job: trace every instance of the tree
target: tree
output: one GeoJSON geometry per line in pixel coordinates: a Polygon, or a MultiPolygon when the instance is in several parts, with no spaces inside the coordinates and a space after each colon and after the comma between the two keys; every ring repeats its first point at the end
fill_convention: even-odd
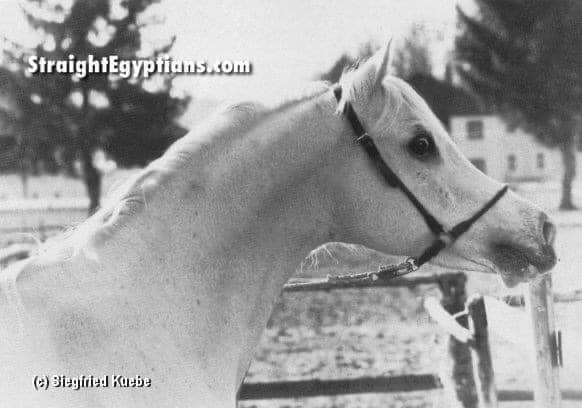
{"type": "Polygon", "coordinates": [[[425,25],[415,24],[409,30],[401,46],[396,49],[393,65],[395,75],[406,80],[426,102],[445,127],[449,126],[451,116],[462,114],[473,114],[480,111],[481,107],[476,99],[465,90],[455,85],[452,80],[450,73],[450,67],[448,63],[444,80],[433,75],[433,58],[431,52],[432,45],[443,41],[443,34],[440,30],[432,35],[425,25]]]}
{"type": "Polygon", "coordinates": [[[425,26],[416,24],[411,27],[404,39],[403,44],[396,49],[393,60],[392,65],[395,75],[406,80],[416,75],[428,76],[432,76],[432,60],[429,45],[432,41],[429,37],[425,26]]]}
{"type": "Polygon", "coordinates": [[[93,155],[97,149],[102,149],[121,166],[143,165],[159,155],[174,141],[186,132],[174,121],[185,109],[189,99],[171,95],[173,77],[158,74],[152,79],[130,76],[126,78],[111,74],[90,74],[80,80],[76,75],[62,74],[31,74],[27,72],[30,56],[43,57],[47,60],[68,60],[72,55],[75,61],[84,61],[91,55],[97,60],[118,55],[119,60],[154,59],[169,54],[174,41],[173,37],[153,48],[142,44],[141,30],[149,25],[161,22],[147,13],[149,7],[160,0],[81,0],[69,1],[24,0],[20,6],[33,30],[39,34],[40,39],[35,49],[28,49],[22,45],[5,39],[0,77],[0,84],[9,82],[20,112],[22,132],[24,136],[20,138],[32,160],[38,159],[41,155],[58,156],[60,165],[71,172],[76,159],[82,164],[82,175],[89,197],[89,212],[93,213],[99,204],[101,177],[93,162],[93,155]]]}
{"type": "Polygon", "coordinates": [[[328,71],[318,76],[318,80],[326,81],[330,83],[337,83],[340,79],[343,72],[347,69],[358,64],[360,60],[365,60],[374,54],[378,47],[369,42],[360,46],[357,54],[355,57],[348,54],[344,53],[337,59],[328,71]]]}
{"type": "MultiPolygon", "coordinates": [[[[406,80],[411,77],[418,74],[423,75],[432,75],[432,60],[429,49],[430,40],[425,27],[422,25],[414,25],[410,29],[402,45],[398,46],[393,53],[394,57],[391,63],[393,74],[406,80]]],[[[368,59],[380,48],[370,41],[360,46],[355,56],[345,53],[339,57],[328,71],[318,76],[318,79],[332,83],[337,82],[346,68],[357,65],[360,61],[368,59]]]]}
{"type": "Polygon", "coordinates": [[[571,188],[576,172],[576,161],[575,154],[578,125],[582,110],[582,26],[582,2],[575,0],[477,0],[479,15],[471,18],[458,7],[458,14],[464,31],[456,38],[456,51],[458,62],[458,72],[462,80],[493,109],[501,113],[511,126],[518,126],[531,133],[544,145],[561,149],[564,166],[560,209],[573,209],[571,188]]]}

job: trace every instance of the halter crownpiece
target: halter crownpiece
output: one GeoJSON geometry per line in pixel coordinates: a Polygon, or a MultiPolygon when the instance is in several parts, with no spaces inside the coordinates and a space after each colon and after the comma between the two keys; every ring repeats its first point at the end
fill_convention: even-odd
{"type": "MultiPolygon", "coordinates": [[[[401,190],[421,215],[435,238],[434,242],[417,258],[409,258],[406,262],[409,266],[403,273],[394,271],[389,268],[379,270],[378,275],[384,275],[383,279],[388,279],[412,272],[438,255],[442,250],[451,245],[502,198],[508,190],[508,185],[504,185],[488,202],[471,217],[457,224],[451,230],[446,231],[442,224],[432,215],[392,170],[384,160],[373,139],[369,136],[350,102],[346,101],[343,113],[350,124],[355,134],[355,140],[365,151],[373,164],[390,187],[397,188],[401,190]]],[[[342,89],[340,85],[336,85],[333,89],[336,100],[340,102],[342,94],[342,89]]]]}

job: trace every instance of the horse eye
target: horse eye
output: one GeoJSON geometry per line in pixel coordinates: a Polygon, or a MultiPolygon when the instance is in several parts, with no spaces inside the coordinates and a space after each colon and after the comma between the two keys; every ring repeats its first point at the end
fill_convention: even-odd
{"type": "Polygon", "coordinates": [[[424,158],[430,154],[434,153],[436,149],[434,141],[431,135],[426,132],[427,131],[421,130],[423,131],[418,131],[414,138],[409,142],[408,147],[409,151],[414,155],[420,158],[424,158]]]}

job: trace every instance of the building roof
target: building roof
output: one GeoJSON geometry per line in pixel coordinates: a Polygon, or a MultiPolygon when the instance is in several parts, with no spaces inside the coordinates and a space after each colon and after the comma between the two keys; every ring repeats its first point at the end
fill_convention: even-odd
{"type": "Polygon", "coordinates": [[[484,107],[477,97],[466,90],[447,81],[438,79],[431,75],[421,74],[417,74],[409,78],[408,82],[427,102],[438,118],[448,127],[450,118],[457,115],[470,115],[490,113],[484,107]]]}

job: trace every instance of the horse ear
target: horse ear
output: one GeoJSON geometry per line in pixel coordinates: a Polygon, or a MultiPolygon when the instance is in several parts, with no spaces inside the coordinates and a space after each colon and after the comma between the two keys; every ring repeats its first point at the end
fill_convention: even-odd
{"type": "Polygon", "coordinates": [[[375,87],[379,86],[384,78],[388,75],[388,71],[391,64],[391,49],[392,39],[389,39],[387,45],[378,51],[374,57],[376,64],[375,80],[374,83],[375,87]]]}

